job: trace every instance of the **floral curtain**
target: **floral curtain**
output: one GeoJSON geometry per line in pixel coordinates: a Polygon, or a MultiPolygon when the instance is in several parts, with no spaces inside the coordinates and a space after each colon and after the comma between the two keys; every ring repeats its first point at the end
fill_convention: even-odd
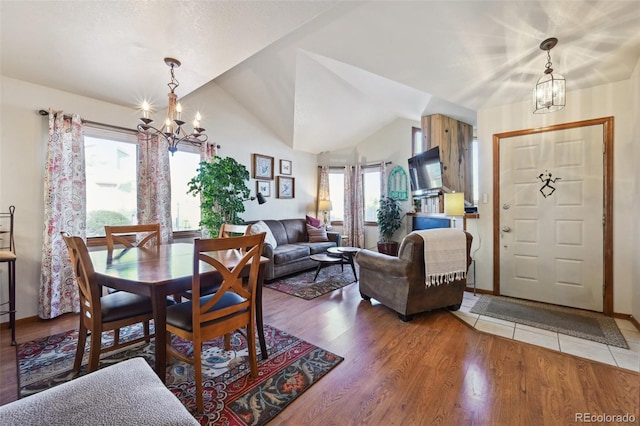
{"type": "Polygon", "coordinates": [[[63,231],[86,238],[86,189],[83,126],[81,118],[76,114],[66,118],[62,111],[49,110],[49,129],[44,178],[44,223],[41,274],[41,281],[39,291],[38,316],[44,319],[50,319],[69,312],[79,312],[79,296],[67,250],[60,233],[63,231]]]}
{"type": "Polygon", "coordinates": [[[344,211],[343,234],[348,238],[352,247],[364,248],[364,199],[361,166],[357,164],[353,166],[349,165],[345,166],[344,175],[344,211]]]}
{"type": "Polygon", "coordinates": [[[200,143],[200,161],[203,162],[203,161],[210,162],[217,154],[217,144],[208,142],[200,143]]]}
{"type": "Polygon", "coordinates": [[[171,210],[171,188],[169,152],[166,143],[161,143],[156,136],[151,137],[139,133],[138,138],[137,198],[138,210],[137,214],[138,224],[159,223],[161,230],[161,244],[171,243],[173,239],[172,233],[171,210]]]}
{"type": "Polygon", "coordinates": [[[387,166],[385,161],[380,162],[380,193],[381,197],[386,197],[388,194],[388,185],[387,170],[387,166]]]}
{"type": "Polygon", "coordinates": [[[316,214],[320,213],[319,212],[319,201],[324,200],[331,200],[330,196],[329,177],[329,167],[325,165],[326,166],[321,166],[320,170],[320,174],[318,190],[318,194],[316,208],[316,214]]]}

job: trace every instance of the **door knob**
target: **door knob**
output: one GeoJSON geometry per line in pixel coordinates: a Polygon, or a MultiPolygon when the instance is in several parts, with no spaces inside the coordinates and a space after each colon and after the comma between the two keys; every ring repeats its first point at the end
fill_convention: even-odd
{"type": "Polygon", "coordinates": [[[504,232],[507,233],[511,231],[511,228],[508,226],[504,226],[500,229],[504,232]]]}

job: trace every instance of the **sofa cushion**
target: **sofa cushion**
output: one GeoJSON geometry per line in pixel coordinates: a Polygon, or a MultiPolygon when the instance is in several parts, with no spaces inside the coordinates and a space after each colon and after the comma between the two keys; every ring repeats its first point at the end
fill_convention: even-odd
{"type": "Polygon", "coordinates": [[[335,247],[337,243],[330,241],[326,242],[314,243],[309,242],[305,243],[299,243],[296,245],[300,245],[309,247],[310,253],[311,254],[317,254],[326,252],[328,248],[335,247]]]}
{"type": "Polygon", "coordinates": [[[314,227],[308,224],[307,225],[307,231],[309,239],[308,241],[312,243],[321,242],[325,242],[329,241],[325,227],[314,227]]]}
{"type": "Polygon", "coordinates": [[[321,220],[310,216],[306,215],[306,223],[316,228],[319,228],[322,224],[321,220]]]}
{"type": "Polygon", "coordinates": [[[287,237],[288,243],[308,242],[308,237],[306,227],[306,221],[303,219],[285,219],[280,221],[284,227],[287,237]]]}
{"type": "Polygon", "coordinates": [[[270,244],[275,249],[278,245],[278,244],[269,226],[263,221],[260,221],[253,223],[250,229],[249,233],[252,235],[258,234],[264,232],[266,233],[265,239],[265,243],[270,244]]]}
{"type": "Polygon", "coordinates": [[[310,255],[310,250],[308,246],[297,244],[284,244],[286,245],[281,245],[274,249],[274,264],[283,264],[291,261],[300,259],[310,255]]]}

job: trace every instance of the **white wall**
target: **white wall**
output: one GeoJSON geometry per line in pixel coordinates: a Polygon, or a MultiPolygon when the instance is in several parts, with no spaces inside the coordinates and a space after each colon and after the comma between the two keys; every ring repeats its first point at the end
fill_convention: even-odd
{"type": "MultiPolygon", "coordinates": [[[[69,113],[77,113],[88,120],[135,129],[139,113],[134,106],[127,108],[1,76],[0,85],[0,208],[4,211],[12,204],[16,206],[17,286],[17,318],[37,316],[38,291],[40,280],[41,252],[43,227],[43,185],[48,119],[37,115],[36,110],[52,108],[69,113]]],[[[251,170],[251,153],[258,153],[275,157],[277,176],[279,159],[291,160],[293,164],[293,176],[296,180],[295,198],[291,200],[276,200],[275,180],[272,184],[272,196],[263,206],[254,201],[245,203],[247,211],[241,216],[246,219],[302,217],[313,209],[317,176],[316,156],[294,151],[275,136],[217,86],[210,84],[184,100],[185,106],[193,102],[203,115],[202,125],[211,139],[223,146],[218,155],[233,157],[251,170]]],[[[6,266],[0,267],[0,303],[8,300],[6,266]]],[[[255,180],[251,179],[248,186],[255,194],[255,180]]],[[[9,318],[5,316],[0,320],[6,322],[9,318]]]]}
{"type": "Polygon", "coordinates": [[[614,312],[631,314],[632,292],[633,285],[632,266],[637,254],[634,250],[634,239],[631,229],[637,221],[633,209],[633,200],[634,181],[637,181],[637,154],[634,162],[633,152],[638,153],[633,143],[637,138],[632,137],[635,116],[632,109],[631,81],[629,80],[567,93],[567,106],[561,111],[548,114],[532,114],[530,101],[494,108],[480,110],[478,114],[479,166],[480,171],[479,184],[479,194],[488,194],[488,203],[479,205],[479,230],[483,243],[476,256],[478,289],[493,290],[493,264],[492,163],[492,134],[522,129],[535,128],[556,124],[610,116],[615,116],[614,160],[614,312]]]}
{"type": "MultiPolygon", "coordinates": [[[[640,118],[640,78],[640,60],[639,58],[631,77],[631,91],[633,99],[632,113],[633,121],[632,137],[633,151],[632,161],[636,166],[634,169],[634,184],[631,192],[633,201],[632,212],[636,212],[633,216],[637,217],[637,213],[640,212],[640,167],[636,167],[640,162],[640,118]]],[[[635,255],[633,256],[632,287],[632,295],[631,300],[632,306],[631,313],[636,321],[640,321],[640,254],[640,221],[632,219],[630,223],[632,229],[630,233],[633,237],[633,244],[632,251],[635,255]]]]}
{"type": "MultiPolygon", "coordinates": [[[[318,165],[341,166],[358,163],[365,164],[379,163],[383,161],[392,161],[387,167],[388,174],[397,165],[401,165],[408,174],[407,161],[411,155],[412,127],[421,127],[420,122],[404,119],[397,119],[360,142],[355,147],[337,151],[327,152],[318,156],[318,165]]],[[[378,226],[365,226],[365,248],[377,250],[377,242],[379,238],[378,226]]],[[[395,240],[400,241],[407,232],[407,221],[405,217],[402,228],[398,230],[394,236],[395,240]]],[[[410,200],[401,203],[405,213],[412,208],[410,200]]]]}

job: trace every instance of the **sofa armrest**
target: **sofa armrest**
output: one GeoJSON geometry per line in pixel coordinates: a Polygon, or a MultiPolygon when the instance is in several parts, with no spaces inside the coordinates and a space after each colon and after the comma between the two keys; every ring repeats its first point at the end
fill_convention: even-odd
{"type": "Polygon", "coordinates": [[[358,252],[355,259],[360,268],[379,271],[385,275],[400,276],[404,277],[408,276],[411,267],[411,263],[397,257],[384,254],[365,249],[358,252]]]}
{"type": "Polygon", "coordinates": [[[342,242],[341,244],[342,238],[341,233],[332,231],[327,231],[327,236],[329,240],[330,241],[335,242],[337,246],[341,246],[342,242]]]}

